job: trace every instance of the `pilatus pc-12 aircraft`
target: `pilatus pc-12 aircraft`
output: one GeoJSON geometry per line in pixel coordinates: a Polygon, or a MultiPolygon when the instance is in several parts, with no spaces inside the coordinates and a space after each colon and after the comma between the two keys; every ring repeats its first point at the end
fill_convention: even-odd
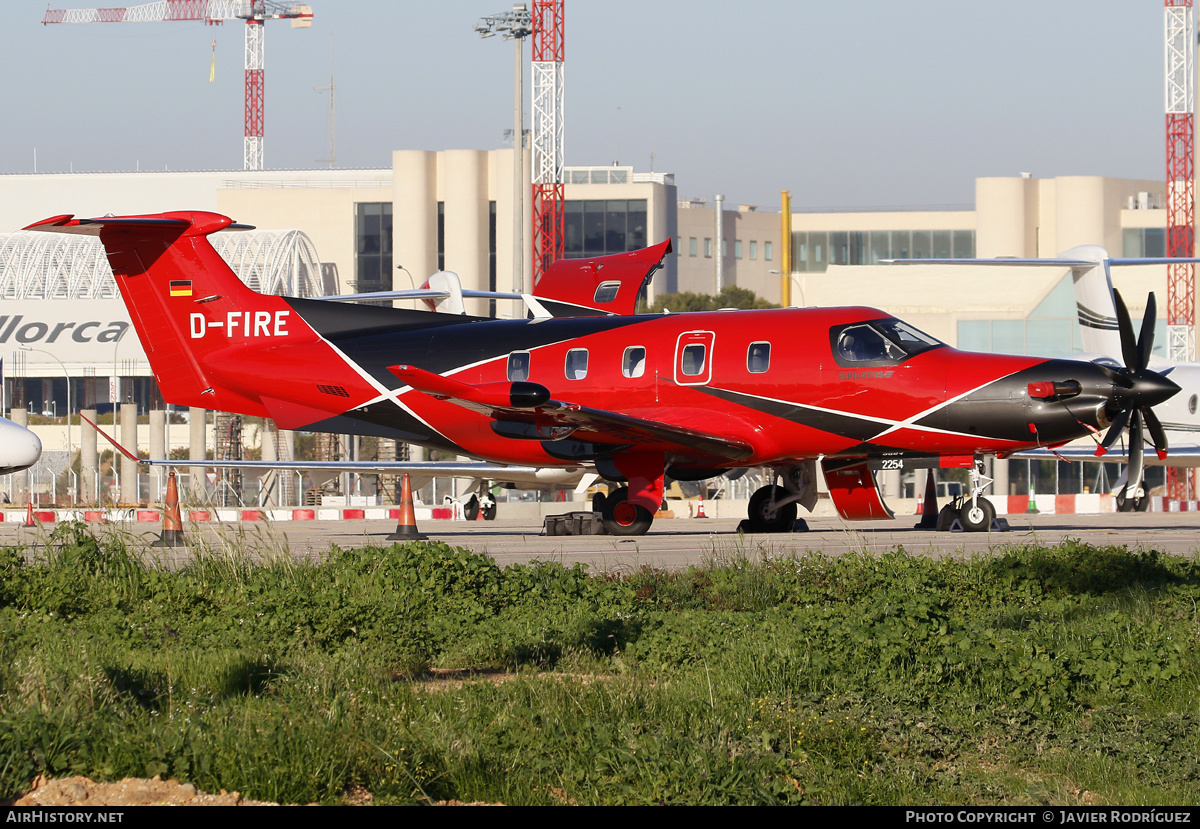
{"type": "MultiPolygon", "coordinates": [[[[1050,446],[1124,425],[1133,411],[1147,412],[1179,389],[1140,360],[1129,367],[957,351],[886,313],[866,307],[819,308],[634,315],[634,298],[670,245],[600,259],[559,261],[543,279],[551,285],[532,306],[558,308],[530,319],[499,319],[261,295],[244,285],[208,243],[208,235],[233,225],[228,217],[200,211],[98,219],[50,218],[27,229],[98,235],[164,397],[171,403],[273,418],[280,428],[379,435],[500,464],[531,468],[590,469],[620,484],[600,510],[610,533],[633,536],[647,531],[662,497],[665,477],[699,481],[738,467],[770,467],[778,482],[759,489],[750,500],[749,527],[758,532],[791,530],[799,504],[813,508],[818,465],[841,517],[858,520],[890,517],[872,474],[879,469],[964,468],[970,470],[970,494],[957,505],[966,529],[988,530],[994,511],[985,498],[984,456],[1050,446]]],[[[1143,329],[1139,349],[1149,352],[1150,334],[1143,329]]]]}

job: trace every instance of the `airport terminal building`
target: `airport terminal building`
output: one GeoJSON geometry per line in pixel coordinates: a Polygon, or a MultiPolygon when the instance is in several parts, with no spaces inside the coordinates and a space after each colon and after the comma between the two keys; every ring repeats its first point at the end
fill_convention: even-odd
{"type": "MultiPolygon", "coordinates": [[[[136,441],[154,457],[216,451],[221,427],[203,412],[166,412],[101,250],[94,239],[16,232],[31,222],[53,215],[143,214],[182,209],[215,211],[259,228],[251,233],[217,233],[212,241],[248,285],[264,291],[303,297],[417,287],[436,270],[455,270],[467,290],[513,290],[513,149],[494,150],[395,151],[390,169],[350,170],[81,173],[0,176],[0,351],[4,408],[40,431],[49,463],[59,454],[57,467],[17,482],[11,499],[27,498],[27,490],[59,489],[72,451],[84,442],[83,430],[65,425],[66,411],[135,406],[143,421],[136,441]],[[211,422],[207,432],[196,429],[196,419],[211,422]]],[[[793,212],[786,242],[778,206],[727,204],[719,197],[681,199],[673,175],[618,166],[566,168],[566,256],[587,257],[629,251],[671,238],[674,250],[654,278],[648,296],[685,291],[715,293],[719,285],[737,285],[778,303],[787,277],[794,305],[871,305],[901,317],[951,345],[972,350],[1058,356],[1081,350],[1069,272],[1051,268],[898,268],[880,263],[888,258],[1050,257],[1081,244],[1102,245],[1114,256],[1162,255],[1166,244],[1163,182],[1081,176],[1037,179],[1027,175],[977,179],[975,205],[961,209],[793,212]],[[790,245],[790,274],[782,274],[784,244],[790,245]]],[[[1151,289],[1165,296],[1166,268],[1147,266],[1113,272],[1137,319],[1151,289]]],[[[269,429],[239,437],[283,458],[290,452],[269,429]]],[[[144,500],[149,490],[120,487],[121,500],[144,500]]],[[[488,314],[494,310],[486,300],[472,300],[467,313],[488,314]]],[[[68,485],[89,494],[102,488],[91,478],[68,485]]],[[[530,257],[525,255],[523,284],[529,285],[530,257]]],[[[374,448],[403,455],[403,447],[374,448]]],[[[494,313],[513,313],[500,301],[494,313]]],[[[298,500],[299,492],[273,496],[298,500]]]]}

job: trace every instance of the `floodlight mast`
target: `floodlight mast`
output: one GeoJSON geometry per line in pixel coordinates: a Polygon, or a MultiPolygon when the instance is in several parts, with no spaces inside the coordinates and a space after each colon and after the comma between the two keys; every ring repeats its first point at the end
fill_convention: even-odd
{"type": "Polygon", "coordinates": [[[524,293],[524,218],[523,107],[523,40],[533,34],[532,15],[525,4],[516,4],[511,11],[484,17],[473,28],[483,38],[488,38],[500,33],[505,40],[513,40],[515,45],[514,82],[514,120],[513,135],[514,157],[513,186],[513,265],[512,290],[517,293],[524,293]]]}
{"type": "Polygon", "coordinates": [[[264,117],[265,89],[264,82],[265,46],[263,24],[268,20],[289,19],[293,28],[307,28],[312,26],[313,15],[311,5],[282,3],[271,0],[160,0],[131,7],[90,9],[46,9],[43,25],[65,23],[117,23],[183,21],[202,21],[209,25],[218,25],[227,20],[242,20],[246,21],[245,44],[245,103],[243,160],[244,170],[262,170],[264,166],[264,117]]]}

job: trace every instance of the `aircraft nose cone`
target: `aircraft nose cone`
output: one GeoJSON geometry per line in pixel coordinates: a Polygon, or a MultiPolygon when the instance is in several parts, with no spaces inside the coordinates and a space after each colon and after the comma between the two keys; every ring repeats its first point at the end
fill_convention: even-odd
{"type": "Polygon", "coordinates": [[[0,467],[6,472],[19,471],[35,464],[40,457],[42,446],[39,438],[31,431],[7,421],[2,421],[0,425],[0,467]]]}
{"type": "Polygon", "coordinates": [[[1167,377],[1153,372],[1141,372],[1134,380],[1134,384],[1126,393],[1130,396],[1137,407],[1154,406],[1167,400],[1180,391],[1180,387],[1167,377]]]}

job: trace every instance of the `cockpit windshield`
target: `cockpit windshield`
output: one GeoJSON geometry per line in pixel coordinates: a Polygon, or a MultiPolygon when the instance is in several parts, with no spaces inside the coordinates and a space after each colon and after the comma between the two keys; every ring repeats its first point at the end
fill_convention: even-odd
{"type": "Polygon", "coordinates": [[[894,365],[927,350],[943,345],[940,341],[895,318],[887,318],[864,323],[857,323],[833,329],[831,333],[835,355],[840,363],[847,364],[894,365]]]}

